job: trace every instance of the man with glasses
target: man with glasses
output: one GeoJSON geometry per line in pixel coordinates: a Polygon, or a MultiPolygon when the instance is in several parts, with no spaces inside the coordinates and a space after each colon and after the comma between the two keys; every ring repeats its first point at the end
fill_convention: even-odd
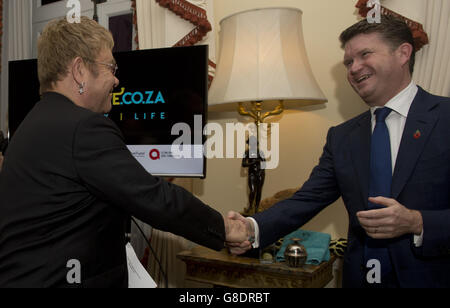
{"type": "Polygon", "coordinates": [[[9,146],[0,180],[0,287],[127,287],[127,262],[125,253],[125,229],[127,216],[134,216],[158,229],[171,232],[213,249],[220,250],[228,240],[244,240],[247,235],[239,237],[245,228],[242,222],[230,221],[183,189],[151,175],[136,161],[125,145],[122,134],[114,123],[102,114],[110,112],[113,89],[120,83],[115,76],[117,68],[112,53],[113,41],[110,32],[83,16],[80,23],[69,23],[64,19],[52,22],[45,28],[38,41],[38,72],[42,97],[17,130],[9,146]]]}

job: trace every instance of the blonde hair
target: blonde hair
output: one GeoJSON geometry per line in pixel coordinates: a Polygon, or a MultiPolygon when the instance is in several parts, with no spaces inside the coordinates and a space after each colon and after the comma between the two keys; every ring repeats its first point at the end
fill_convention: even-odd
{"type": "Polygon", "coordinates": [[[84,59],[89,70],[96,76],[97,72],[93,63],[102,50],[107,49],[112,50],[114,43],[112,35],[109,31],[88,17],[82,16],[79,23],[69,23],[66,18],[51,21],[45,28],[38,40],[37,48],[38,50],[38,73],[41,94],[52,89],[54,84],[67,76],[68,72],[67,68],[70,62],[77,57],[84,59]]]}

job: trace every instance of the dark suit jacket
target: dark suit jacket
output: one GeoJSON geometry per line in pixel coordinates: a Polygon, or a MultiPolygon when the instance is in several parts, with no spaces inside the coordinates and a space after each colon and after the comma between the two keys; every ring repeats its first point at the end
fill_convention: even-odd
{"type": "MultiPolygon", "coordinates": [[[[400,146],[393,176],[392,197],[408,208],[420,211],[423,218],[424,237],[422,247],[416,249],[413,243],[413,235],[406,235],[389,241],[388,248],[401,287],[450,287],[450,99],[432,95],[419,88],[408,115],[400,146]],[[419,139],[413,137],[418,129],[420,133],[419,139]]],[[[364,285],[365,275],[363,268],[364,244],[366,236],[356,217],[356,212],[367,210],[368,200],[371,123],[370,110],[328,131],[326,144],[318,165],[314,168],[310,177],[300,190],[289,199],[279,203],[265,212],[254,215],[260,229],[261,245],[265,246],[303,225],[327,206],[342,197],[349,215],[348,246],[344,261],[343,285],[347,287],[358,287],[364,285]]]]}
{"type": "Polygon", "coordinates": [[[125,218],[130,214],[160,230],[169,231],[205,246],[218,250],[223,248],[225,235],[223,220],[221,214],[204,204],[182,188],[150,175],[134,158],[126,147],[121,132],[110,119],[77,106],[64,96],[56,93],[46,93],[25,119],[13,137],[5,158],[4,170],[0,175],[0,287],[68,287],[66,276],[73,267],[67,267],[67,262],[74,259],[80,261],[82,284],[73,286],[92,287],[126,287],[128,278],[125,249],[125,218]]]}

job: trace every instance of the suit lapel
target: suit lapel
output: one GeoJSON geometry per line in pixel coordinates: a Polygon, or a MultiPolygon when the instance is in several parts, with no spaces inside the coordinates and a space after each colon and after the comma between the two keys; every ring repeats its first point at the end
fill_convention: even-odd
{"type": "Polygon", "coordinates": [[[370,165],[370,153],[371,131],[371,116],[370,111],[367,111],[358,122],[356,127],[351,136],[351,153],[354,166],[356,172],[357,182],[354,184],[359,183],[360,187],[362,202],[363,207],[359,210],[363,210],[367,209],[368,201],[369,173],[370,165]]]}
{"type": "Polygon", "coordinates": [[[437,120],[437,114],[436,109],[433,110],[436,104],[433,104],[430,99],[431,96],[419,87],[419,91],[412,103],[406,122],[394,170],[392,186],[392,198],[397,199],[403,189],[414,169],[427,141],[429,138],[437,120]]]}

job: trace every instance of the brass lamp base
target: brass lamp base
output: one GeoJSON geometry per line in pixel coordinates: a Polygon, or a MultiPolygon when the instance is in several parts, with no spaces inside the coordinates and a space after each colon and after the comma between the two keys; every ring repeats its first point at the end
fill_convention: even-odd
{"type": "MultiPolygon", "coordinates": [[[[257,131],[256,152],[256,157],[250,157],[250,154],[246,154],[242,162],[242,167],[248,168],[249,203],[249,206],[240,213],[244,216],[251,216],[258,212],[265,176],[265,169],[261,168],[261,163],[265,160],[260,153],[259,148],[259,137],[260,125],[267,117],[281,114],[284,110],[284,106],[283,101],[280,101],[278,106],[272,111],[262,114],[262,101],[252,102],[252,107],[250,111],[248,111],[244,108],[243,103],[239,103],[238,111],[240,115],[252,117],[255,122],[257,131]]],[[[250,148],[250,141],[249,146],[250,148]]]]}

